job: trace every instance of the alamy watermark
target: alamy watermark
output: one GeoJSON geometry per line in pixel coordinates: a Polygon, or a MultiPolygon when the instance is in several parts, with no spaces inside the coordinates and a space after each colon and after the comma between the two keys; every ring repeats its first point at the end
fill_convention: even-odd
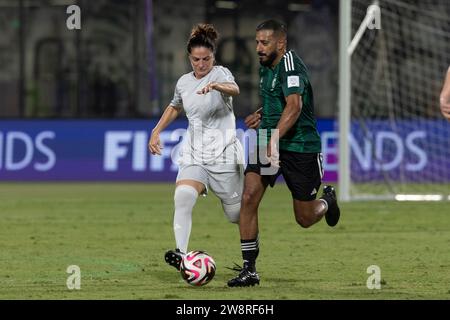
{"type": "Polygon", "coordinates": [[[71,15],[66,19],[66,25],[69,30],[75,30],[73,29],[80,30],[81,28],[81,10],[79,6],[77,5],[71,5],[67,7],[66,12],[66,13],[71,15]]]}
{"type": "Polygon", "coordinates": [[[69,290],[75,290],[73,289],[80,290],[81,288],[81,271],[79,266],[75,265],[71,265],[67,267],[66,272],[71,275],[67,278],[66,285],[69,290]]]}
{"type": "Polygon", "coordinates": [[[367,288],[371,290],[376,289],[381,289],[381,270],[379,266],[375,265],[372,265],[367,268],[366,273],[371,274],[368,278],[366,284],[367,288]]]}

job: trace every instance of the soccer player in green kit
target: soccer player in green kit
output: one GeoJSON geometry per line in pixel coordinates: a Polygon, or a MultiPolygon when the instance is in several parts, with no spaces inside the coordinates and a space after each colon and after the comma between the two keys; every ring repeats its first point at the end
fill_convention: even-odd
{"type": "Polygon", "coordinates": [[[262,99],[262,112],[256,112],[245,119],[248,128],[258,129],[258,137],[265,131],[268,137],[262,139],[267,146],[259,146],[260,151],[258,161],[249,161],[245,173],[245,180],[240,212],[240,232],[243,267],[236,269],[240,273],[228,282],[229,287],[244,287],[259,284],[260,279],[256,269],[256,261],[259,251],[258,220],[258,207],[268,185],[273,186],[278,176],[282,174],[292,195],[295,219],[302,227],[307,228],[321,220],[324,215],[328,225],[334,226],[338,223],[340,212],[333,186],[324,186],[322,198],[316,199],[323,175],[321,148],[321,141],[316,126],[312,88],[308,78],[306,67],[293,50],[287,51],[287,30],[284,24],[274,20],[269,20],[260,24],[256,29],[256,48],[260,62],[260,95],[262,99]],[[261,159],[261,147],[268,156],[261,159]],[[271,135],[273,128],[275,133],[271,135]]]}

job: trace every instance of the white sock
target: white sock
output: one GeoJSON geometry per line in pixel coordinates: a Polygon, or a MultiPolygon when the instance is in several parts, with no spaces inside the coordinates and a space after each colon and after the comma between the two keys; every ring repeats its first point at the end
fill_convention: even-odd
{"type": "Polygon", "coordinates": [[[329,211],[328,210],[328,202],[324,199],[320,198],[322,199],[318,199],[323,202],[325,207],[325,212],[329,211]]]}
{"type": "Polygon", "coordinates": [[[192,211],[198,197],[198,192],[194,187],[187,185],[181,185],[175,188],[174,202],[175,206],[174,220],[173,225],[176,243],[177,248],[181,250],[183,253],[187,253],[188,244],[192,225],[192,211]]]}

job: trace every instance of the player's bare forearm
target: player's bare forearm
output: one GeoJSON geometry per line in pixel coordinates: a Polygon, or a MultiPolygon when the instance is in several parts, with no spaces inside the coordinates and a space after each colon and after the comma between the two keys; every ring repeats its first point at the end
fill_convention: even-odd
{"type": "Polygon", "coordinates": [[[152,131],[153,132],[159,133],[165,129],[173,120],[175,120],[181,111],[182,110],[174,107],[175,106],[169,105],[165,110],[159,121],[155,127],[152,131]]]}
{"type": "Polygon", "coordinates": [[[181,109],[178,109],[173,106],[169,105],[165,110],[158,123],[153,130],[150,138],[148,144],[149,151],[154,155],[161,155],[161,149],[163,149],[159,136],[161,131],[163,131],[178,115],[181,111],[181,109]]]}
{"type": "Polygon", "coordinates": [[[211,82],[206,86],[196,93],[201,94],[206,94],[212,90],[216,90],[224,94],[231,96],[237,96],[240,92],[239,88],[237,84],[233,82],[211,82]]]}
{"type": "Polygon", "coordinates": [[[220,92],[231,96],[235,96],[239,95],[240,91],[238,85],[234,83],[230,82],[225,82],[221,83],[215,83],[213,87],[216,90],[220,92]]]}
{"type": "Polygon", "coordinates": [[[279,134],[278,138],[282,138],[292,127],[298,119],[301,113],[302,107],[302,103],[301,96],[296,94],[292,94],[294,95],[289,95],[286,99],[287,102],[283,112],[279,121],[277,125],[277,129],[279,130],[279,134]]]}

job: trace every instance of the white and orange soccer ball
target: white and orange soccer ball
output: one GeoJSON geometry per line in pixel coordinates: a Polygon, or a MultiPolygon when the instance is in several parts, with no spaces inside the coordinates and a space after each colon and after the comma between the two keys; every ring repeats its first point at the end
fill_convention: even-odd
{"type": "Polygon", "coordinates": [[[216,269],[216,265],[214,260],[209,254],[204,251],[195,250],[190,252],[183,256],[180,267],[180,273],[183,279],[189,284],[195,286],[201,286],[205,285],[210,282],[213,278],[215,274],[216,269]]]}

